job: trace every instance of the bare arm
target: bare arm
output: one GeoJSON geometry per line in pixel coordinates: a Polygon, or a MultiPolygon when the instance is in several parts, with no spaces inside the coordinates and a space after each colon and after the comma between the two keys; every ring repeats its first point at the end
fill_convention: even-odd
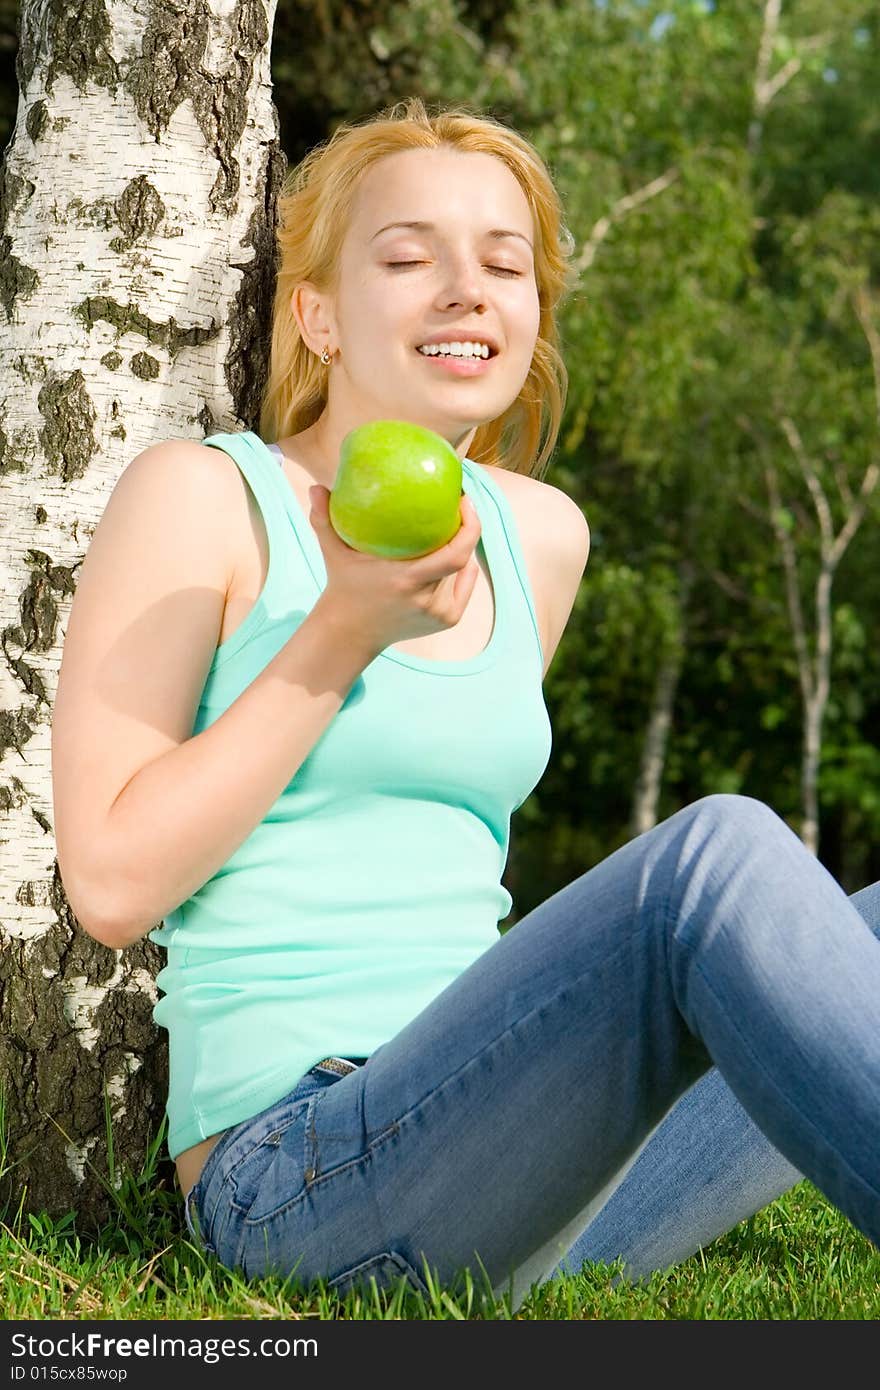
{"type": "Polygon", "coordinates": [[[105,879],[115,879],[119,908],[102,927],[104,943],[117,948],[131,945],[212,877],[261,822],[338,712],[354,682],[376,654],[356,644],[336,611],[319,600],[300,626],[269,664],[213,724],[141,769],[122,790],[109,810],[103,840],[107,863],[105,879]]]}
{"type": "Polygon", "coordinates": [[[342,624],[340,606],[326,594],[264,670],[208,729],[191,736],[199,700],[219,635],[234,556],[231,539],[247,510],[247,487],[229,456],[187,441],[167,441],[144,451],[126,468],[106,506],[82,566],[65,640],[52,728],[52,766],[55,831],[60,872],[71,907],[83,929],[105,945],[118,949],[135,942],[214,874],[260,822],[336,714],[359,673],[377,653],[367,643],[359,644],[342,624]]]}
{"type": "Polygon", "coordinates": [[[117,950],[134,943],[214,875],[259,824],[333,719],[361,671],[392,641],[455,624],[474,586],[479,521],[468,513],[457,536],[438,552],[414,561],[384,561],[352,551],[328,527],[326,489],[320,489],[315,524],[328,563],[329,583],[301,625],[258,676],[207,729],[191,734],[220,631],[247,499],[246,485],[233,461],[219,451],[186,441],[167,441],[144,451],[125,470],[108,502],[83,564],[67,631],[53,719],[52,764],[56,843],[62,882],[80,926],[102,943],[117,950]]]}

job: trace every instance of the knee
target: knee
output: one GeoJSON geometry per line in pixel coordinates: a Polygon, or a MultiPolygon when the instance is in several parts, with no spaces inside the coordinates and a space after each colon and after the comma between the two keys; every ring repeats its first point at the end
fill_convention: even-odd
{"type": "Polygon", "coordinates": [[[796,835],[768,804],[749,796],[719,793],[706,796],[686,808],[682,835],[677,837],[674,869],[681,891],[678,897],[674,888],[669,898],[679,904],[673,935],[692,944],[713,938],[718,919],[713,909],[722,906],[735,933],[761,933],[772,929],[772,913],[744,911],[741,902],[765,899],[769,903],[773,885],[788,893],[792,874],[803,867],[800,857],[808,854],[796,835]],[[713,910],[703,911],[709,903],[713,910]]]}
{"type": "Polygon", "coordinates": [[[794,834],[777,813],[766,803],[750,796],[734,793],[717,793],[707,795],[696,802],[689,808],[695,819],[712,830],[731,833],[745,837],[756,837],[762,840],[783,833],[787,836],[794,834]]]}

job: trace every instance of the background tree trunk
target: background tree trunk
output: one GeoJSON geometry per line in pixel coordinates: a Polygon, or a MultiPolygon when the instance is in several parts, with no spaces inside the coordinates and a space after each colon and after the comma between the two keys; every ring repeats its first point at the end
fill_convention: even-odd
{"type": "MultiPolygon", "coordinates": [[[[201,438],[215,430],[253,427],[265,377],[274,271],[274,208],[285,165],[271,93],[269,58],[275,0],[178,0],[174,6],[73,8],[59,0],[23,0],[19,28],[17,120],[0,169],[0,291],[4,324],[0,348],[0,465],[4,537],[0,599],[0,805],[4,814],[0,924],[0,1065],[7,1164],[0,1188],[0,1206],[58,1214],[75,1207],[85,1231],[110,1213],[105,1098],[112,1125],[114,1168],[138,1173],[163,1119],[167,1082],[166,1035],[153,1026],[154,977],[165,956],[148,941],[122,953],[101,947],[76,926],[59,880],[53,837],[50,750],[52,706],[75,576],[110,493],[125,465],[147,445],[167,437],[201,438]]],[[[163,1142],[160,1159],[174,1176],[163,1142]]]]}
{"type": "Polygon", "coordinates": [[[658,823],[660,794],[675,706],[676,697],[687,650],[690,595],[695,583],[695,572],[690,562],[686,561],[679,566],[678,622],[674,640],[662,652],[658,661],[635,789],[630,833],[635,837],[654,827],[658,823]]]}

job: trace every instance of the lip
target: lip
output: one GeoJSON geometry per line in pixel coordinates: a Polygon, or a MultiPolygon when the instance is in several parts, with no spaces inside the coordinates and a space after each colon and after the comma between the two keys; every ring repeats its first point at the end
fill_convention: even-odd
{"type": "Polygon", "coordinates": [[[439,355],[428,355],[420,353],[418,349],[414,349],[418,357],[426,363],[450,374],[461,377],[470,377],[482,375],[488,370],[499,354],[486,358],[450,357],[443,357],[439,355]]]}

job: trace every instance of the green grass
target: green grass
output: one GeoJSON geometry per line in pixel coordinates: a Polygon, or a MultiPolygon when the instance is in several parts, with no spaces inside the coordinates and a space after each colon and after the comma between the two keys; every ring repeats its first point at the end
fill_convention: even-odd
{"type": "MultiPolygon", "coordinates": [[[[466,1279],[451,1292],[431,1280],[428,1300],[407,1286],[338,1296],[319,1280],[305,1290],[277,1277],[247,1281],[201,1253],[190,1240],[183,1220],[181,1194],[156,1173],[164,1139],[164,1120],[139,1175],[114,1171],[110,1110],[106,1110],[111,1180],[102,1179],[113,1200],[116,1214],[95,1237],[78,1233],[75,1212],[56,1219],[24,1212],[26,1191],[15,1213],[0,1209],[0,1282],[4,1319],[407,1319],[628,1320],[875,1319],[880,1317],[880,1253],[807,1181],[671,1271],[638,1285],[616,1277],[618,1266],[586,1265],[581,1275],[533,1287],[527,1300],[511,1315],[509,1298],[493,1299],[486,1280],[466,1279]]],[[[0,1101],[0,1177],[11,1169],[0,1101]]]]}

